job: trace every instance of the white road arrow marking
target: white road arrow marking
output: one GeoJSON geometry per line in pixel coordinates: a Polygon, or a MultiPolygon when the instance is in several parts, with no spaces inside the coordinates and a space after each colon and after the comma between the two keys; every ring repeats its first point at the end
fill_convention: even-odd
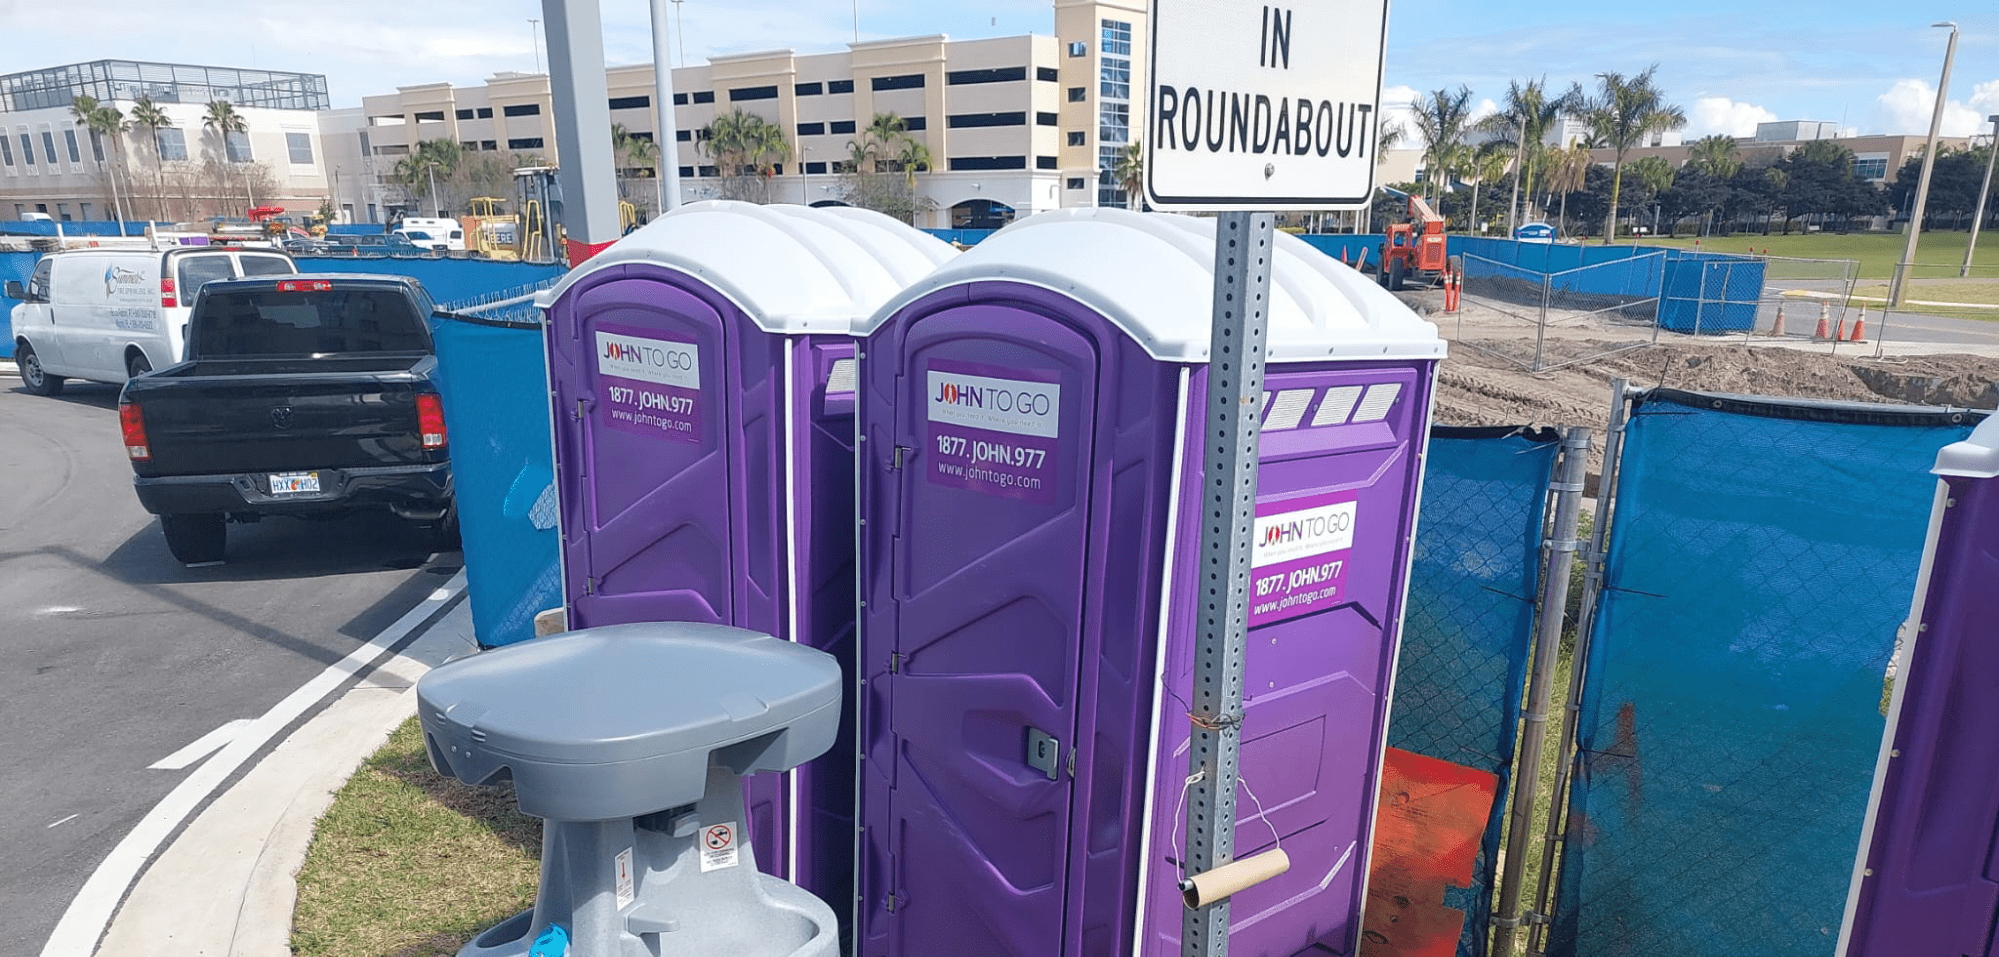
{"type": "Polygon", "coordinates": [[[251,719],[237,719],[224,724],[148,767],[152,770],[181,770],[197,762],[225,746],[239,734],[241,730],[251,724],[251,719]]]}

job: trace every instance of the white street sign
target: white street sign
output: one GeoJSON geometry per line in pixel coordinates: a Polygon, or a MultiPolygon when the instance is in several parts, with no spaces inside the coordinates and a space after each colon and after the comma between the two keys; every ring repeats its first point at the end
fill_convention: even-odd
{"type": "Polygon", "coordinates": [[[1237,0],[1151,0],[1148,88],[1144,140],[1144,177],[1147,202],[1158,209],[1313,210],[1357,208],[1366,205],[1373,190],[1388,0],[1282,0],[1272,3],[1237,0]]]}

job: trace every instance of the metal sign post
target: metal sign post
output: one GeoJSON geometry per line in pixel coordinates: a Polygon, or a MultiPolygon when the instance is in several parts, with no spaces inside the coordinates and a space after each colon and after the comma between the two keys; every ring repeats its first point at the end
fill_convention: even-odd
{"type": "MultiPolygon", "coordinates": [[[[1146,200],[1157,210],[1221,210],[1216,233],[1213,310],[1203,449],[1200,616],[1194,664],[1184,870],[1189,884],[1233,862],[1250,582],[1267,325],[1274,243],[1272,210],[1363,209],[1373,189],[1374,153],[1386,28],[1387,0],[1311,0],[1288,7],[1237,0],[1152,0],[1143,171],[1146,200]],[[1357,51],[1352,38],[1368,38],[1357,51]]],[[[1189,888],[1180,944],[1186,957],[1227,955],[1230,905],[1189,888]]]]}

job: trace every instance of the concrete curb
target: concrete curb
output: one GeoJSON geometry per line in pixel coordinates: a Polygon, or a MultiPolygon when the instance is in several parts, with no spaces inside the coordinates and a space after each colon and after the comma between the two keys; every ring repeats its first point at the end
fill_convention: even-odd
{"type": "Polygon", "coordinates": [[[469,603],[463,599],[399,653],[364,675],[353,687],[301,726],[196,817],[150,865],[124,901],[95,953],[102,955],[241,957],[291,957],[290,934],[297,893],[295,881],[319,818],[351,775],[415,709],[415,682],[434,665],[475,651],[469,603]]]}

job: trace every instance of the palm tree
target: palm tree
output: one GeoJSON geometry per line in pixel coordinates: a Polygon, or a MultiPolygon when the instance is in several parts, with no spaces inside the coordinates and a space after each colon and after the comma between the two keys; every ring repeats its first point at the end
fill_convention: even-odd
{"type": "Polygon", "coordinates": [[[1566,211],[1567,195],[1582,189],[1586,184],[1587,172],[1593,164],[1591,149],[1586,142],[1578,142],[1568,149],[1554,151],[1550,158],[1550,167],[1547,185],[1549,189],[1560,194],[1559,233],[1567,236],[1566,211]]]}
{"type": "Polygon", "coordinates": [[[1425,158],[1431,185],[1444,184],[1431,192],[1439,199],[1463,156],[1463,139],[1470,127],[1469,119],[1472,91],[1468,86],[1462,85],[1455,91],[1440,89],[1431,94],[1419,94],[1411,104],[1414,124],[1425,142],[1425,158]]]}
{"type": "MultiPolygon", "coordinates": [[[[79,95],[74,97],[71,106],[72,115],[77,125],[84,126],[95,138],[101,150],[104,138],[111,138],[113,157],[122,155],[122,143],[119,138],[127,128],[123,114],[112,105],[102,104],[91,96],[79,95]]],[[[113,196],[115,213],[120,223],[121,236],[126,217],[123,199],[118,184],[115,158],[105,169],[113,196]]]]}
{"type": "Polygon", "coordinates": [[[397,162],[391,174],[395,180],[408,189],[418,189],[428,180],[433,210],[442,210],[436,183],[440,172],[448,178],[457,168],[462,158],[462,147],[453,140],[436,139],[419,142],[415,150],[397,162]]]}
{"type": "Polygon", "coordinates": [[[1547,153],[1544,145],[1548,132],[1563,115],[1575,112],[1584,100],[1581,88],[1574,84],[1561,96],[1550,96],[1544,78],[1525,82],[1511,81],[1500,112],[1489,118],[1486,124],[1488,129],[1516,142],[1516,155],[1514,168],[1517,172],[1508,214],[1510,232],[1520,207],[1519,199],[1523,195],[1532,203],[1534,178],[1537,167],[1547,153]]]}
{"type": "Polygon", "coordinates": [[[738,109],[716,117],[697,134],[697,150],[713,158],[719,171],[726,178],[725,194],[732,198],[767,202],[767,180],[775,171],[776,165],[791,156],[791,148],[780,127],[761,116],[738,109]]]}
{"type": "Polygon", "coordinates": [[[164,215],[164,161],[158,138],[159,130],[174,127],[174,121],[147,96],[141,96],[135,102],[130,117],[130,130],[143,129],[147,131],[156,159],[156,170],[155,213],[164,215]]]}
{"type": "MultiPolygon", "coordinates": [[[[1659,195],[1672,187],[1675,177],[1676,171],[1670,162],[1659,156],[1646,156],[1633,161],[1629,168],[1646,192],[1649,201],[1654,201],[1659,195]]],[[[1657,224],[1657,210],[1655,206],[1655,233],[1657,224]]]]}
{"type": "Polygon", "coordinates": [[[1119,149],[1112,173],[1114,180],[1121,185],[1127,195],[1129,207],[1135,210],[1143,206],[1139,198],[1143,188],[1143,143],[1132,142],[1119,149]]]}
{"type": "MultiPolygon", "coordinates": [[[[212,100],[207,103],[203,118],[203,127],[221,138],[224,162],[235,162],[228,156],[228,138],[231,133],[244,134],[247,129],[247,120],[227,100],[212,100]]],[[[246,197],[249,209],[256,207],[250,173],[246,168],[245,173],[246,197]]]]}
{"type": "Polygon", "coordinates": [[[1588,101],[1583,113],[1594,134],[1615,153],[1612,196],[1606,224],[1605,243],[1613,242],[1626,153],[1652,134],[1682,128],[1687,123],[1685,110],[1666,102],[1664,94],[1653,82],[1659,64],[1654,64],[1635,76],[1627,77],[1617,71],[1598,74],[1598,90],[1588,101]]]}
{"type": "Polygon", "coordinates": [[[1738,142],[1734,137],[1724,134],[1714,134],[1696,141],[1690,146],[1687,165],[1718,179],[1725,180],[1731,178],[1740,170],[1742,163],[1738,142]]]}
{"type": "Polygon", "coordinates": [[[1477,213],[1480,188],[1487,182],[1497,180],[1505,176],[1511,163],[1506,143],[1493,141],[1481,145],[1470,152],[1469,168],[1475,179],[1470,214],[1470,228],[1476,234],[1480,231],[1477,213]]]}

